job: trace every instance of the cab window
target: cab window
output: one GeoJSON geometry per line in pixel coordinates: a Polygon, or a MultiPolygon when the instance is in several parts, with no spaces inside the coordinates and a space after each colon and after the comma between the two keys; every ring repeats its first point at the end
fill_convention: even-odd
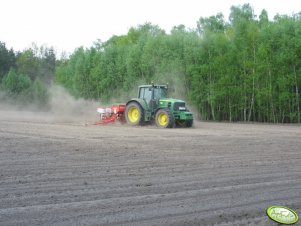
{"type": "Polygon", "coordinates": [[[139,98],[144,99],[148,102],[149,101],[151,100],[152,96],[152,91],[151,89],[147,87],[142,87],[144,88],[140,88],[139,97],[139,98]]]}
{"type": "Polygon", "coordinates": [[[167,93],[165,88],[157,87],[159,88],[155,88],[154,93],[154,98],[156,99],[165,98],[167,97],[167,93]]]}

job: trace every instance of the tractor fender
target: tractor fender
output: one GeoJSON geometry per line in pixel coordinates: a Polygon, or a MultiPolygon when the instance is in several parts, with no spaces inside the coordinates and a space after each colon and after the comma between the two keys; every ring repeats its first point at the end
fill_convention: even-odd
{"type": "Polygon", "coordinates": [[[151,119],[151,113],[147,104],[145,100],[144,99],[134,98],[132,99],[126,103],[126,107],[127,106],[131,103],[137,103],[141,108],[144,112],[144,121],[150,121],[151,119]]]}
{"type": "Polygon", "coordinates": [[[153,114],[154,118],[155,118],[156,115],[159,110],[165,110],[171,112],[171,114],[173,114],[170,110],[169,108],[165,107],[161,107],[157,109],[156,109],[153,114]]]}
{"type": "Polygon", "coordinates": [[[134,98],[132,99],[126,103],[126,106],[131,103],[135,102],[140,105],[140,107],[144,110],[148,110],[148,107],[144,99],[134,98]]]}
{"type": "Polygon", "coordinates": [[[170,111],[170,109],[166,107],[160,107],[162,108],[157,108],[154,113],[155,116],[158,111],[163,109],[164,110],[170,111]]]}

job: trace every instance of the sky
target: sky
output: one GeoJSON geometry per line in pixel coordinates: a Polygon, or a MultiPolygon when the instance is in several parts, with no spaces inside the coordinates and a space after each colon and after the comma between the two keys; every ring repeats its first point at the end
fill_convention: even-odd
{"type": "Polygon", "coordinates": [[[250,3],[254,10],[255,15],[259,15],[262,9],[266,9],[271,21],[276,14],[282,14],[291,15],[295,13],[301,12],[301,0],[295,0],[209,0],[205,1],[199,0],[0,0],[0,42],[4,42],[7,48],[12,48],[16,51],[22,51],[27,48],[31,47],[33,42],[39,46],[43,45],[54,48],[59,55],[63,52],[67,54],[71,53],[78,47],[83,46],[88,48],[92,46],[94,42],[98,40],[105,41],[114,35],[122,35],[127,34],[129,28],[149,22],[158,26],[168,32],[175,26],[182,24],[187,28],[196,29],[196,24],[200,17],[208,17],[221,12],[227,20],[232,6],[240,6],[246,3],[250,3]]]}

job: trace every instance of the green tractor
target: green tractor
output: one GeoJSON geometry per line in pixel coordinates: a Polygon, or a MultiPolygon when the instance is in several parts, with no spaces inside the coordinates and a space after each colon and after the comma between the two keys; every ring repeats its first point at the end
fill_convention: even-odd
{"type": "Polygon", "coordinates": [[[143,125],[149,122],[154,122],[159,127],[163,128],[184,127],[192,127],[193,123],[193,114],[187,108],[184,101],[176,99],[167,98],[168,89],[168,85],[145,85],[139,86],[138,98],[134,98],[126,103],[126,107],[125,114],[126,122],[131,125],[143,125]]]}

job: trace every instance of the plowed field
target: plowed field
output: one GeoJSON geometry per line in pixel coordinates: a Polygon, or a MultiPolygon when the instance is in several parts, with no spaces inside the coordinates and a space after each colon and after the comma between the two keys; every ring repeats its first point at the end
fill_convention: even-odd
{"type": "Polygon", "coordinates": [[[286,205],[301,214],[301,127],[297,125],[252,124],[196,122],[193,129],[159,129],[154,126],[138,127],[131,127],[124,125],[99,126],[87,125],[85,119],[71,120],[57,120],[49,114],[11,111],[0,111],[0,225],[220,225],[277,225],[266,216],[265,211],[269,205],[286,205]]]}

